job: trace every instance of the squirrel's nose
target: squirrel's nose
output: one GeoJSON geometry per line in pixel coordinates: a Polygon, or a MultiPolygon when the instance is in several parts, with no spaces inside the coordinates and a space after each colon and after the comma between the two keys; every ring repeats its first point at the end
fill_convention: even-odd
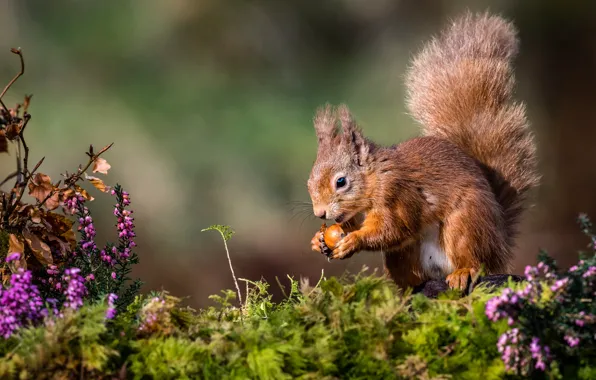
{"type": "Polygon", "coordinates": [[[326,219],[326,212],[325,208],[321,207],[315,207],[313,210],[315,216],[322,219],[326,219]]]}

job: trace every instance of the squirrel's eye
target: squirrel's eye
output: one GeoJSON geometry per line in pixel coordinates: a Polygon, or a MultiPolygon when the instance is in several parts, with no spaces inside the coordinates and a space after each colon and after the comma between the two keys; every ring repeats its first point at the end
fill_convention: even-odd
{"type": "Polygon", "coordinates": [[[337,179],[336,184],[336,188],[341,188],[345,186],[347,182],[345,177],[341,177],[337,179]]]}

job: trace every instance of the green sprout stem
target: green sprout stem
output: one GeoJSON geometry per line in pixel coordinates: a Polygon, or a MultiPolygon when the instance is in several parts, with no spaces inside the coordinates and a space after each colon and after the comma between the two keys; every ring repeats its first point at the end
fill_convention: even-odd
{"type": "Polygon", "coordinates": [[[240,290],[238,282],[234,272],[230,254],[227,243],[227,240],[230,239],[233,234],[233,229],[232,231],[230,227],[221,225],[213,225],[200,231],[202,232],[210,230],[215,230],[219,232],[222,237],[224,243],[224,247],[226,252],[229,265],[238,295],[238,298],[241,306],[243,304],[240,290]]]}

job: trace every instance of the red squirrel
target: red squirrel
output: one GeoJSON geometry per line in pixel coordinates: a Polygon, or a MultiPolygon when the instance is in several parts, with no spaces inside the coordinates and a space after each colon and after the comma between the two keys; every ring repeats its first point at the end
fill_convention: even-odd
{"type": "MultiPolygon", "coordinates": [[[[428,43],[412,61],[406,75],[407,107],[414,119],[422,125],[422,135],[389,147],[378,145],[364,136],[345,104],[335,108],[328,105],[319,109],[313,119],[319,148],[307,185],[315,216],[337,222],[348,232],[328,255],[333,259],[345,259],[362,250],[382,251],[385,273],[402,288],[415,286],[427,280],[445,279],[451,288],[463,289],[482,266],[487,275],[512,271],[513,248],[520,217],[525,208],[528,191],[539,184],[535,143],[526,118],[524,104],[513,100],[514,80],[512,61],[518,50],[517,32],[513,24],[496,15],[466,13],[428,43]],[[363,219],[355,224],[356,217],[363,219]]],[[[320,230],[311,241],[313,250],[322,252],[324,244],[320,230]]]]}

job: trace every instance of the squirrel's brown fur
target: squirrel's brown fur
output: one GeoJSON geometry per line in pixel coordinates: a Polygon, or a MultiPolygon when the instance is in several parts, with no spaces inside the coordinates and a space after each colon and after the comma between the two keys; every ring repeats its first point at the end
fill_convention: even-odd
{"type": "MultiPolygon", "coordinates": [[[[423,135],[391,147],[381,147],[364,137],[344,105],[334,109],[328,106],[319,110],[314,121],[319,147],[308,184],[315,215],[351,226],[350,231],[333,252],[332,258],[345,258],[361,250],[383,251],[386,273],[402,286],[414,286],[425,280],[446,277],[451,287],[465,287],[469,276],[484,266],[487,274],[511,271],[513,240],[528,190],[538,184],[534,141],[526,120],[524,105],[512,100],[514,81],[511,61],[518,49],[516,31],[512,24],[499,17],[483,14],[475,15],[468,13],[456,21],[438,37],[430,41],[413,61],[406,77],[409,111],[423,125],[423,135]],[[364,218],[358,226],[351,222],[357,215],[364,218]],[[342,187],[335,186],[343,176],[342,187]]],[[[320,232],[313,239],[313,250],[319,250],[320,232]]]]}

